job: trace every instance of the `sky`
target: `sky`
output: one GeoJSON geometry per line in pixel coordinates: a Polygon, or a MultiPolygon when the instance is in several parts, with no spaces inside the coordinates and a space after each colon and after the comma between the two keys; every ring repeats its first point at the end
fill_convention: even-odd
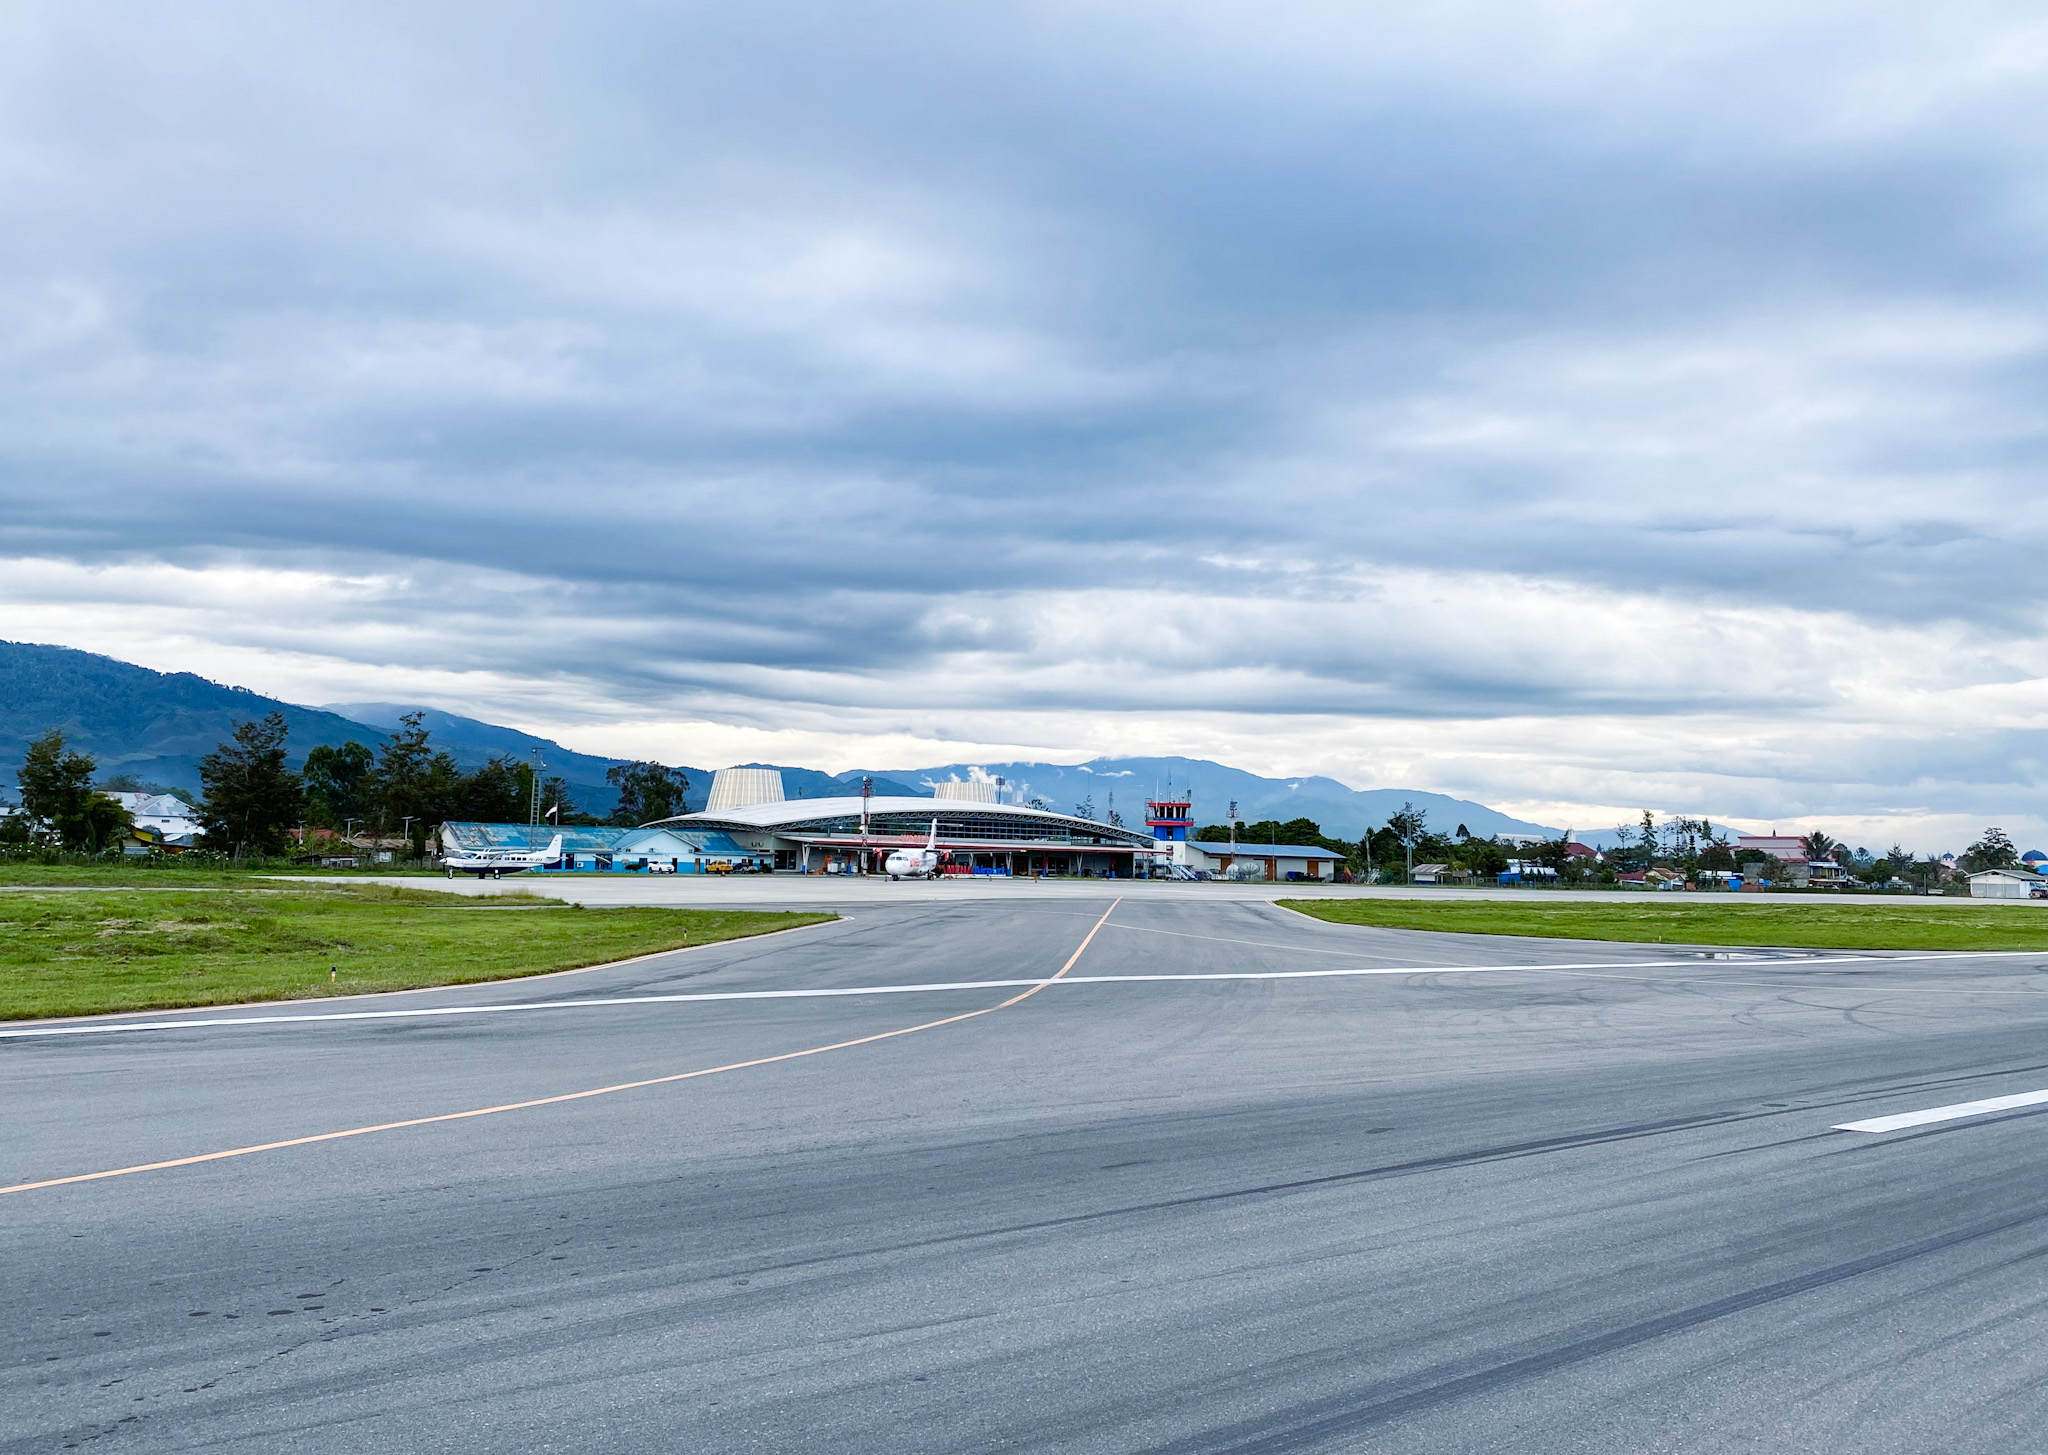
{"type": "Polygon", "coordinates": [[[0,20],[0,637],[75,646],[307,702],[416,700],[618,755],[841,768],[1164,753],[1472,797],[1533,821],[1599,827],[1651,811],[1931,850],[1961,848],[1988,822],[2048,840],[2048,127],[2048,18],[2036,4],[1522,3],[579,4],[130,5],[14,0],[0,20]]]}

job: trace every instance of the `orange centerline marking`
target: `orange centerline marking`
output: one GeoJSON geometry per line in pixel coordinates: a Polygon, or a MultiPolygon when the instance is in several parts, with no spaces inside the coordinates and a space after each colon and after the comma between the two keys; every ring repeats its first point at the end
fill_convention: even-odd
{"type": "Polygon", "coordinates": [[[312,1144],[548,1106],[789,1061],[870,1044],[966,1021],[1014,1006],[1070,973],[1121,901],[1120,895],[1096,922],[1060,970],[1051,977],[995,1005],[907,1027],[825,1045],[708,1068],[499,1105],[345,1129],[119,1168],[0,1187],[0,1195],[11,1194],[200,1164],[312,1144]]]}

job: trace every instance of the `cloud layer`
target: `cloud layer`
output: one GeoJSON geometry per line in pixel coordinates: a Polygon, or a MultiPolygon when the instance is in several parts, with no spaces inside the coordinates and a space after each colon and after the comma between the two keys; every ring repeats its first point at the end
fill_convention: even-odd
{"type": "Polygon", "coordinates": [[[800,754],[829,767],[964,756],[1185,750],[1269,770],[1456,791],[1581,824],[1633,807],[1953,834],[1989,815],[2048,830],[2044,442],[2044,142],[2031,107],[2048,72],[2048,29],[2028,7],[1333,6],[655,7],[360,7],[321,19],[224,4],[155,11],[25,4],[0,21],[0,593],[12,636],[91,647],[316,701],[402,695],[677,759],[800,754]]]}

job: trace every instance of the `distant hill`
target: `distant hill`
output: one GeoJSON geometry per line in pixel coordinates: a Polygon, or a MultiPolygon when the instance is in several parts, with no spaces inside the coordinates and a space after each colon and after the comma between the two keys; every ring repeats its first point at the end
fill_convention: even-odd
{"type": "Polygon", "coordinates": [[[1225,823],[1230,801],[1236,800],[1241,821],[1308,817],[1330,836],[1352,840],[1381,825],[1406,802],[1425,812],[1431,830],[1449,835],[1461,824],[1478,837],[1506,832],[1555,834],[1557,830],[1510,817],[1476,802],[1434,793],[1404,789],[1356,790],[1327,777],[1268,778],[1208,761],[1174,757],[1100,758],[1078,766],[1027,762],[962,764],[895,772],[890,775],[917,784],[923,793],[939,782],[981,775],[1001,777],[1027,798],[1037,795],[1064,812],[1091,798],[1098,817],[1107,813],[1111,794],[1125,823],[1135,825],[1144,819],[1146,800],[1168,784],[1192,793],[1197,824],[1225,823]]]}
{"type": "Polygon", "coordinates": [[[185,673],[162,673],[95,654],[62,647],[0,642],[0,783],[11,796],[14,774],[29,742],[54,727],[62,730],[71,746],[96,758],[102,778],[121,773],[197,793],[197,761],[228,737],[236,723],[277,711],[286,717],[295,762],[316,744],[338,746],[352,739],[374,744],[383,736],[376,729],[331,712],[291,704],[185,673]]]}
{"type": "MultiPolygon", "coordinates": [[[[185,673],[165,673],[66,647],[0,642],[0,793],[12,797],[15,772],[28,742],[55,726],[97,761],[102,779],[122,773],[197,795],[197,761],[228,737],[236,723],[277,711],[286,717],[293,766],[315,745],[357,741],[376,747],[410,711],[420,711],[433,740],[467,770],[498,754],[542,762],[545,773],[565,779],[578,808],[603,817],[617,802],[604,770],[628,760],[578,753],[548,739],[433,708],[374,701],[303,707],[185,673]]],[[[1077,766],[1030,762],[966,764],[871,773],[878,796],[930,796],[940,782],[999,775],[1024,797],[1038,796],[1065,811],[1091,797],[1097,815],[1107,814],[1111,794],[1126,824],[1141,823],[1146,799],[1168,783],[1193,791],[1197,823],[1221,823],[1233,798],[1241,820],[1311,818],[1333,837],[1356,838],[1408,802],[1425,811],[1432,829],[1449,834],[1462,824],[1475,834],[1554,832],[1470,801],[1413,790],[1354,790],[1328,777],[1268,778],[1205,760],[1147,757],[1098,759],[1077,766]]],[[[832,774],[790,765],[755,763],[734,766],[778,768],[790,799],[857,795],[863,771],[832,774]]],[[[678,764],[690,779],[687,808],[702,809],[714,775],[710,769],[678,764]]]]}
{"type": "MultiPolygon", "coordinates": [[[[29,742],[54,727],[63,730],[70,746],[95,758],[101,779],[124,773],[194,795],[199,792],[198,761],[230,736],[236,723],[279,711],[289,724],[289,759],[295,768],[315,745],[339,746],[351,740],[377,747],[409,708],[385,704],[362,704],[379,710],[373,718],[344,707],[317,708],[293,704],[187,673],[162,673],[104,656],[57,646],[0,642],[0,793],[13,797],[15,772],[29,742]]],[[[618,795],[604,780],[604,769],[621,760],[578,755],[547,740],[424,708],[435,745],[447,749],[465,769],[472,769],[494,754],[539,752],[549,771],[567,779],[575,802],[589,812],[608,814],[618,795]]],[[[692,770],[693,790],[700,776],[708,788],[709,774],[692,770]]]]}

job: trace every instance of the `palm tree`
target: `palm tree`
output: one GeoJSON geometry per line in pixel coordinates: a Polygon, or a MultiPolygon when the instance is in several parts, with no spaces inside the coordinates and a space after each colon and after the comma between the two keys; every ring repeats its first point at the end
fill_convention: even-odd
{"type": "Polygon", "coordinates": [[[1820,862],[1830,860],[1840,845],[1824,832],[1817,830],[1802,837],[1800,842],[1808,862],[1820,862]]]}

